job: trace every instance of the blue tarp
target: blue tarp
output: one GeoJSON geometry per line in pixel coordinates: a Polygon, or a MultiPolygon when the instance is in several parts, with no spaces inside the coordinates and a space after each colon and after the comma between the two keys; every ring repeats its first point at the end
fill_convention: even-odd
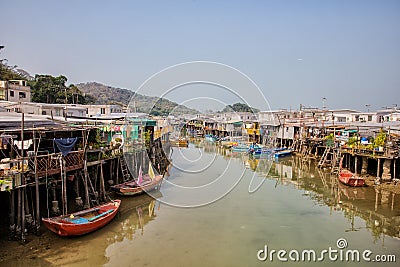
{"type": "Polygon", "coordinates": [[[66,138],[54,139],[54,142],[59,151],[61,152],[63,156],[66,156],[73,148],[77,140],[77,137],[73,137],[75,138],[66,138]]]}

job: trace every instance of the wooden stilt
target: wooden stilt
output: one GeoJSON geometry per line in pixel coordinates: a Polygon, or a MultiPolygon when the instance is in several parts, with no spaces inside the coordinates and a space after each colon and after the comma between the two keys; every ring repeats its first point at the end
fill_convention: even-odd
{"type": "Polygon", "coordinates": [[[119,184],[119,169],[121,157],[120,156],[117,158],[116,177],[115,184],[119,184]]]}
{"type": "Polygon", "coordinates": [[[83,175],[82,179],[83,178],[85,194],[85,208],[89,208],[90,206],[90,200],[89,195],[88,182],[89,176],[88,178],[87,162],[85,158],[84,163],[84,167],[83,171],[84,171],[83,175]]]}
{"type": "Polygon", "coordinates": [[[11,190],[10,195],[10,228],[9,226],[10,234],[10,239],[13,238],[14,238],[15,234],[15,190],[11,190]]]}
{"type": "Polygon", "coordinates": [[[109,161],[109,167],[110,165],[109,170],[109,179],[113,180],[112,179],[114,170],[114,161],[113,159],[109,161]]]}
{"type": "Polygon", "coordinates": [[[377,171],[377,177],[379,178],[381,174],[380,173],[381,164],[381,160],[382,159],[378,158],[377,171]]]}
{"type": "Polygon", "coordinates": [[[33,135],[34,151],[34,160],[35,180],[35,189],[36,209],[36,233],[39,234],[40,226],[40,208],[39,189],[39,179],[37,173],[37,153],[39,145],[40,144],[36,144],[36,140],[35,131],[33,131],[33,135]]]}
{"type": "Polygon", "coordinates": [[[106,193],[105,190],[104,175],[103,170],[103,164],[101,160],[100,167],[100,189],[102,201],[105,201],[106,198],[105,193],[106,193]]]}
{"type": "MultiPolygon", "coordinates": [[[[21,209],[20,207],[21,215],[21,239],[24,243],[25,241],[25,191],[22,187],[19,191],[21,195],[20,202],[21,200],[21,209]]],[[[22,113],[21,130],[21,155],[22,159],[21,164],[21,185],[25,185],[24,176],[24,127],[24,113],[22,113]]]]}
{"type": "Polygon", "coordinates": [[[393,192],[392,194],[392,198],[391,207],[392,212],[394,208],[394,206],[395,195],[393,192]]]}
{"type": "Polygon", "coordinates": [[[355,168],[355,171],[354,172],[356,176],[358,173],[358,156],[355,156],[355,166],[354,164],[355,168]]]}
{"type": "Polygon", "coordinates": [[[21,188],[16,189],[18,190],[17,197],[17,224],[16,231],[17,229],[16,233],[17,232],[16,234],[19,234],[19,231],[21,231],[21,205],[22,207],[21,198],[21,188]]]}
{"type": "Polygon", "coordinates": [[[21,188],[21,221],[21,241],[24,242],[25,242],[26,238],[25,240],[25,188],[21,188]]]}

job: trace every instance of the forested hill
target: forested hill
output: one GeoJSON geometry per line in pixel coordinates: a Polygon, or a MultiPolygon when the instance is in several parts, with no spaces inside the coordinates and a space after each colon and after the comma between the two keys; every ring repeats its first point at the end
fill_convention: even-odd
{"type": "MultiPolygon", "coordinates": [[[[81,83],[76,85],[85,95],[91,96],[94,100],[94,104],[117,104],[128,105],[131,98],[134,94],[134,92],[127,89],[117,88],[105,85],[95,82],[89,82],[85,83],[81,83]]],[[[137,94],[135,97],[135,106],[137,112],[151,113],[153,115],[183,114],[195,114],[199,113],[198,111],[176,103],[172,101],[163,98],[153,97],[137,94]],[[152,107],[155,102],[157,103],[156,106],[152,107]]]]}

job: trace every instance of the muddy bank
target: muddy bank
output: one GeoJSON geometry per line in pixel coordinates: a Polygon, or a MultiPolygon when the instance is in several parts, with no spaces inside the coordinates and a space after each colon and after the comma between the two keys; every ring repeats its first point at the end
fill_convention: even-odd
{"type": "MultiPolygon", "coordinates": [[[[120,210],[114,220],[104,227],[92,233],[83,236],[77,237],[62,238],[51,232],[43,226],[41,226],[41,233],[39,236],[35,235],[27,235],[28,242],[24,244],[18,241],[7,241],[7,233],[2,233],[0,241],[0,266],[97,266],[101,266],[107,263],[108,259],[105,255],[105,251],[108,246],[118,240],[125,238],[127,233],[131,235],[134,232],[138,230],[138,227],[132,227],[132,222],[128,221],[134,219],[134,224],[137,224],[138,219],[138,208],[144,213],[141,223],[145,224],[154,219],[148,213],[148,204],[156,200],[148,195],[142,195],[134,198],[122,198],[122,202],[120,210]]],[[[161,195],[157,192],[156,197],[161,195]]]]}
{"type": "Polygon", "coordinates": [[[381,182],[381,183],[376,185],[375,182],[376,177],[369,175],[365,175],[361,176],[364,177],[366,182],[366,185],[370,187],[372,187],[379,190],[383,190],[391,192],[395,194],[400,194],[400,182],[391,181],[387,182],[381,182]]]}

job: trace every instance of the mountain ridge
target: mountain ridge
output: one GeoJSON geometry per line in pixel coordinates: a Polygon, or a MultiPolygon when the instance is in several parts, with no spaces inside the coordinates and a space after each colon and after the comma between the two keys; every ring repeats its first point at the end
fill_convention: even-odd
{"type": "Polygon", "coordinates": [[[77,83],[76,85],[84,94],[93,97],[93,104],[117,104],[127,106],[134,95],[135,107],[136,111],[139,112],[148,113],[152,115],[158,115],[165,116],[171,114],[196,114],[201,113],[194,109],[186,107],[187,106],[177,104],[177,103],[164,98],[155,97],[138,94],[128,89],[120,88],[102,84],[98,82],[77,83]]]}

